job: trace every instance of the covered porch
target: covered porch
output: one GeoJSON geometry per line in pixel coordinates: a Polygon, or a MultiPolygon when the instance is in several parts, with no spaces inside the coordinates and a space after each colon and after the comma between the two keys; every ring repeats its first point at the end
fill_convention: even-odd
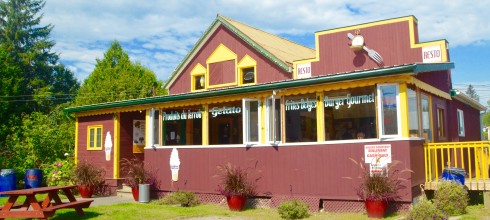
{"type": "Polygon", "coordinates": [[[450,167],[463,169],[466,173],[464,180],[464,185],[468,187],[468,190],[490,191],[489,167],[490,163],[489,153],[490,141],[473,141],[469,142],[452,142],[430,143],[424,144],[425,182],[425,190],[437,190],[437,184],[442,177],[445,168],[450,167]]]}

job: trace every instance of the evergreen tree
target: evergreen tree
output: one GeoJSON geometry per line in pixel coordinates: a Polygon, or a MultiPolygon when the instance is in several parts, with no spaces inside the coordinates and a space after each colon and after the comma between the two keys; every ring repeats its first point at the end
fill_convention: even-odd
{"type": "Polygon", "coordinates": [[[155,88],[156,95],[165,95],[166,91],[162,87],[163,83],[157,79],[154,73],[140,64],[131,62],[127,53],[123,51],[122,46],[116,41],[114,41],[104,55],[102,60],[97,59],[95,69],[84,82],[80,88],[77,96],[75,100],[76,105],[85,105],[123,100],[147,97],[153,96],[153,89],[155,88]]]}
{"type": "Polygon", "coordinates": [[[0,1],[0,47],[3,53],[11,59],[21,71],[19,72],[9,73],[0,76],[2,81],[6,78],[15,78],[22,81],[19,93],[6,94],[4,98],[9,97],[16,100],[25,100],[23,101],[16,101],[16,111],[11,113],[17,114],[22,113],[30,113],[36,111],[48,112],[56,105],[67,101],[65,94],[71,94],[75,93],[79,85],[71,72],[62,65],[58,63],[59,58],[57,54],[51,51],[55,43],[48,37],[54,26],[50,24],[44,26],[40,25],[42,15],[39,14],[46,3],[42,0],[8,0],[6,1],[0,1]]]}
{"type": "Polygon", "coordinates": [[[470,97],[477,101],[478,103],[479,101],[479,96],[476,92],[476,91],[472,85],[470,84],[467,89],[465,93],[470,97]]]}
{"type": "MultiPolygon", "coordinates": [[[[5,142],[8,136],[23,136],[25,132],[33,132],[20,125],[25,118],[32,117],[32,113],[47,115],[58,105],[69,101],[73,98],[70,94],[75,94],[79,86],[72,72],[59,63],[59,56],[51,50],[56,43],[49,38],[50,33],[53,28],[51,24],[44,26],[40,25],[42,17],[41,11],[45,4],[43,0],[0,0],[0,122],[0,156],[12,146],[5,142]]],[[[40,145],[35,147],[43,148],[48,146],[40,145]]],[[[53,138],[47,136],[44,138],[53,138]]]]}

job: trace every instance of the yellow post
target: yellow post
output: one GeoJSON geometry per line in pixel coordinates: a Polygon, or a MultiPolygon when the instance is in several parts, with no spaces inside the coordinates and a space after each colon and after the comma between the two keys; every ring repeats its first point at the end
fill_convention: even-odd
{"type": "Polygon", "coordinates": [[[114,125],[113,138],[114,141],[113,145],[114,155],[113,163],[114,163],[113,167],[114,171],[113,174],[113,178],[119,178],[119,173],[120,165],[119,161],[120,157],[120,145],[119,147],[120,139],[119,141],[120,133],[120,122],[119,117],[120,119],[120,113],[115,113],[114,116],[114,122],[113,120],[114,125]]]}
{"type": "Polygon", "coordinates": [[[78,127],[79,125],[78,121],[78,117],[76,117],[75,130],[75,138],[74,155],[74,163],[77,164],[78,164],[78,139],[79,131],[78,127]]]}
{"type": "Polygon", "coordinates": [[[400,98],[400,107],[401,121],[402,137],[409,137],[409,130],[408,111],[408,103],[407,88],[407,84],[405,83],[401,83],[399,87],[400,91],[399,90],[400,98]]]}
{"type": "Polygon", "coordinates": [[[316,104],[317,127],[317,141],[320,142],[324,141],[325,139],[325,130],[324,117],[324,113],[323,96],[324,98],[323,92],[317,92],[316,97],[317,97],[316,104]]]}
{"type": "Polygon", "coordinates": [[[208,111],[209,107],[206,103],[206,105],[203,105],[202,118],[202,145],[204,146],[209,144],[209,134],[208,136],[209,128],[209,117],[208,111]]]}

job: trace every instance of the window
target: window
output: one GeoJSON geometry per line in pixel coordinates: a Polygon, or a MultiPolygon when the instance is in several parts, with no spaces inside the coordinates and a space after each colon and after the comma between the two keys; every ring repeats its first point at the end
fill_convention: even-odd
{"type": "Polygon", "coordinates": [[[254,84],[255,82],[255,68],[253,67],[249,67],[251,68],[244,68],[241,70],[242,76],[242,84],[254,84]]]}
{"type": "Polygon", "coordinates": [[[205,76],[203,75],[195,75],[194,77],[193,75],[193,80],[194,90],[201,90],[205,88],[205,76]]]}
{"type": "Polygon", "coordinates": [[[271,144],[277,144],[281,142],[281,106],[280,99],[275,97],[276,96],[272,96],[268,98],[267,97],[266,104],[266,129],[267,141],[271,144]]]}
{"type": "Polygon", "coordinates": [[[88,129],[87,144],[87,149],[90,150],[102,150],[102,125],[97,125],[95,126],[88,126],[87,131],[88,129]]]}
{"type": "Polygon", "coordinates": [[[236,101],[230,102],[217,104],[209,106],[209,145],[236,144],[243,144],[242,122],[243,118],[242,113],[242,101],[236,101]]]}
{"type": "Polygon", "coordinates": [[[259,140],[260,134],[260,123],[259,125],[260,119],[260,101],[255,99],[243,99],[243,110],[244,108],[243,117],[243,138],[245,144],[258,144],[260,139],[259,140]]]}
{"type": "Polygon", "coordinates": [[[458,129],[458,133],[460,137],[464,137],[465,136],[464,119],[464,112],[462,110],[458,109],[457,110],[458,129]]]}
{"type": "Polygon", "coordinates": [[[419,115],[419,109],[417,103],[418,103],[417,99],[417,95],[416,91],[411,89],[412,88],[407,88],[408,108],[408,113],[409,133],[410,137],[418,137],[420,136],[419,115]]]}
{"type": "Polygon", "coordinates": [[[426,95],[422,93],[420,96],[421,96],[421,102],[422,118],[422,128],[423,136],[427,142],[431,142],[432,140],[432,132],[430,122],[430,103],[429,96],[426,95]]]}
{"type": "Polygon", "coordinates": [[[379,118],[378,122],[380,131],[380,137],[399,137],[401,132],[400,118],[399,107],[399,88],[398,84],[383,84],[378,86],[378,95],[379,99],[378,104],[379,114],[379,118]]]}
{"type": "Polygon", "coordinates": [[[443,138],[446,136],[445,125],[445,112],[444,108],[440,107],[437,107],[437,124],[438,134],[439,138],[443,138]]]}
{"type": "Polygon", "coordinates": [[[205,67],[198,63],[191,71],[191,91],[202,90],[206,88],[206,75],[207,71],[205,67]]]}
{"type": "Polygon", "coordinates": [[[286,142],[312,142],[317,141],[317,135],[316,100],[316,94],[309,94],[303,95],[291,96],[285,97],[285,107],[286,129],[286,142]]]}
{"type": "Polygon", "coordinates": [[[344,90],[325,92],[324,97],[325,132],[325,140],[339,140],[354,139],[377,138],[375,120],[376,115],[375,110],[375,91],[374,87],[365,87],[346,90],[344,90]]]}
{"type": "Polygon", "coordinates": [[[199,106],[191,106],[191,107],[175,109],[166,109],[162,112],[163,120],[163,130],[162,137],[164,145],[202,145],[202,112],[199,106]]]}
{"type": "Polygon", "coordinates": [[[161,111],[153,109],[151,111],[150,117],[152,118],[152,122],[153,132],[149,135],[153,137],[153,141],[152,145],[158,145],[160,144],[159,139],[160,127],[159,112],[161,111]]]}

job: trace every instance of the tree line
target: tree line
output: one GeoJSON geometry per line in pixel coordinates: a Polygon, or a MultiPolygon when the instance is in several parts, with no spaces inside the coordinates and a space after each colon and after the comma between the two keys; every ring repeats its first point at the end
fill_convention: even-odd
{"type": "Polygon", "coordinates": [[[45,4],[45,0],[1,0],[0,5],[0,168],[13,168],[21,172],[29,168],[38,168],[46,164],[50,164],[60,159],[74,154],[74,140],[75,122],[72,117],[63,113],[63,109],[68,107],[130,99],[148,97],[154,95],[165,95],[166,91],[162,88],[163,82],[158,80],[154,72],[143,66],[138,62],[131,62],[129,56],[124,50],[119,42],[115,40],[104,54],[103,59],[96,59],[96,64],[92,73],[80,84],[76,79],[73,72],[60,62],[60,56],[52,50],[56,43],[49,37],[54,25],[41,25],[42,16],[41,12],[45,4]]]}

